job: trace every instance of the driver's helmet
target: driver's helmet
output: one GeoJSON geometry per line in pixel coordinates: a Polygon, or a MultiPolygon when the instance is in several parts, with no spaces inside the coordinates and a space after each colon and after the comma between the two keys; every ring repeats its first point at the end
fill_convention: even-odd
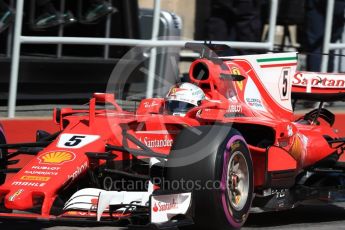
{"type": "Polygon", "coordinates": [[[199,87],[193,84],[189,83],[181,83],[172,87],[169,91],[165,99],[165,107],[168,113],[173,115],[180,116],[185,116],[186,113],[191,109],[199,105],[200,105],[201,100],[205,99],[205,95],[202,89],[199,87]]]}

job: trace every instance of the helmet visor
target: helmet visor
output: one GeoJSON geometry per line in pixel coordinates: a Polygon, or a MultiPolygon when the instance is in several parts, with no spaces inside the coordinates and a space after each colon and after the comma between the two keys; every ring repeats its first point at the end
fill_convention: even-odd
{"type": "Polygon", "coordinates": [[[190,103],[180,101],[170,100],[171,101],[166,101],[166,108],[169,114],[180,113],[185,113],[187,112],[191,109],[195,107],[196,106],[190,103]]]}

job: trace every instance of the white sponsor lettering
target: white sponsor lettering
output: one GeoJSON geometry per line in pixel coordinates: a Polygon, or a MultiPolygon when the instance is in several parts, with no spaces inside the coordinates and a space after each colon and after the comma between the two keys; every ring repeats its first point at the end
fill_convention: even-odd
{"type": "Polygon", "coordinates": [[[37,170],[43,170],[54,171],[58,171],[62,168],[59,167],[55,167],[43,166],[32,166],[32,169],[37,170]]]}
{"type": "Polygon", "coordinates": [[[292,84],[296,86],[302,86],[307,87],[310,83],[311,87],[318,88],[339,88],[344,89],[345,85],[345,75],[343,74],[336,74],[338,75],[333,74],[329,74],[326,76],[320,74],[312,73],[297,73],[293,78],[292,84]]]}
{"type": "Polygon", "coordinates": [[[240,105],[230,105],[230,107],[227,112],[232,113],[237,113],[242,112],[242,106],[240,105]]]}
{"type": "Polygon", "coordinates": [[[174,198],[171,203],[165,203],[159,202],[155,204],[153,208],[153,212],[162,212],[171,210],[176,209],[178,209],[178,205],[175,200],[174,198]]]}
{"type": "Polygon", "coordinates": [[[154,101],[152,102],[144,102],[144,107],[146,108],[150,108],[160,105],[154,101]]]}
{"type": "Polygon", "coordinates": [[[27,182],[15,181],[11,183],[13,184],[11,185],[15,186],[19,186],[34,187],[43,187],[47,184],[46,183],[34,182],[27,182]]]}
{"type": "Polygon", "coordinates": [[[77,168],[74,173],[73,173],[70,175],[68,175],[68,179],[72,178],[73,180],[75,179],[85,171],[88,167],[88,165],[86,161],[82,166],[78,167],[77,168]]]}
{"type": "Polygon", "coordinates": [[[36,175],[45,175],[54,176],[58,175],[58,172],[41,171],[40,171],[28,170],[24,172],[25,174],[36,175]]]}
{"type": "Polygon", "coordinates": [[[155,139],[157,138],[152,139],[148,137],[140,138],[139,140],[145,144],[146,146],[151,148],[170,147],[172,146],[173,140],[167,137],[169,136],[165,135],[164,138],[165,139],[155,139]]]}

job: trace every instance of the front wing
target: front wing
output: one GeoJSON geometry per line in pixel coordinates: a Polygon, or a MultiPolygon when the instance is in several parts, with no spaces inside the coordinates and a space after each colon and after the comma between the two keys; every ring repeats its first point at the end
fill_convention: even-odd
{"type": "Polygon", "coordinates": [[[72,223],[91,223],[97,225],[109,225],[121,227],[126,227],[136,225],[147,228],[166,228],[190,225],[193,225],[192,216],[192,193],[177,193],[152,195],[148,192],[125,192],[107,191],[99,189],[87,188],[78,191],[67,201],[63,209],[63,214],[56,216],[52,215],[48,216],[43,216],[39,214],[12,211],[8,210],[0,210],[0,221],[7,221],[30,220],[47,222],[72,223]]]}

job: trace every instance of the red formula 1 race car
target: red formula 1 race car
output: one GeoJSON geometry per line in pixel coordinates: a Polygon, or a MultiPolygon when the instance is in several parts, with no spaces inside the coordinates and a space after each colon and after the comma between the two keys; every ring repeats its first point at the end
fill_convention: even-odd
{"type": "Polygon", "coordinates": [[[237,229],[243,225],[251,211],[273,211],[289,209],[305,201],[342,201],[345,197],[345,167],[342,161],[345,139],[339,137],[332,128],[335,118],[331,112],[321,107],[295,120],[292,108],[292,96],[323,101],[344,99],[344,76],[300,72],[296,73],[297,53],[283,53],[219,58],[215,55],[218,45],[188,44],[186,47],[204,54],[190,65],[189,83],[176,85],[169,92],[167,98],[143,99],[135,112],[124,111],[117,103],[112,94],[95,94],[90,101],[88,109],[76,110],[68,108],[54,110],[54,121],[60,125],[60,131],[54,134],[38,131],[36,143],[1,144],[1,175],[16,173],[0,186],[0,219],[33,219],[70,222],[79,221],[105,222],[120,226],[154,227],[163,228],[193,225],[198,228],[215,229],[237,229]],[[18,163],[12,159],[21,154],[33,155],[32,160],[23,167],[18,169],[7,166],[18,163]],[[180,109],[177,113],[172,109],[180,109]]]}

